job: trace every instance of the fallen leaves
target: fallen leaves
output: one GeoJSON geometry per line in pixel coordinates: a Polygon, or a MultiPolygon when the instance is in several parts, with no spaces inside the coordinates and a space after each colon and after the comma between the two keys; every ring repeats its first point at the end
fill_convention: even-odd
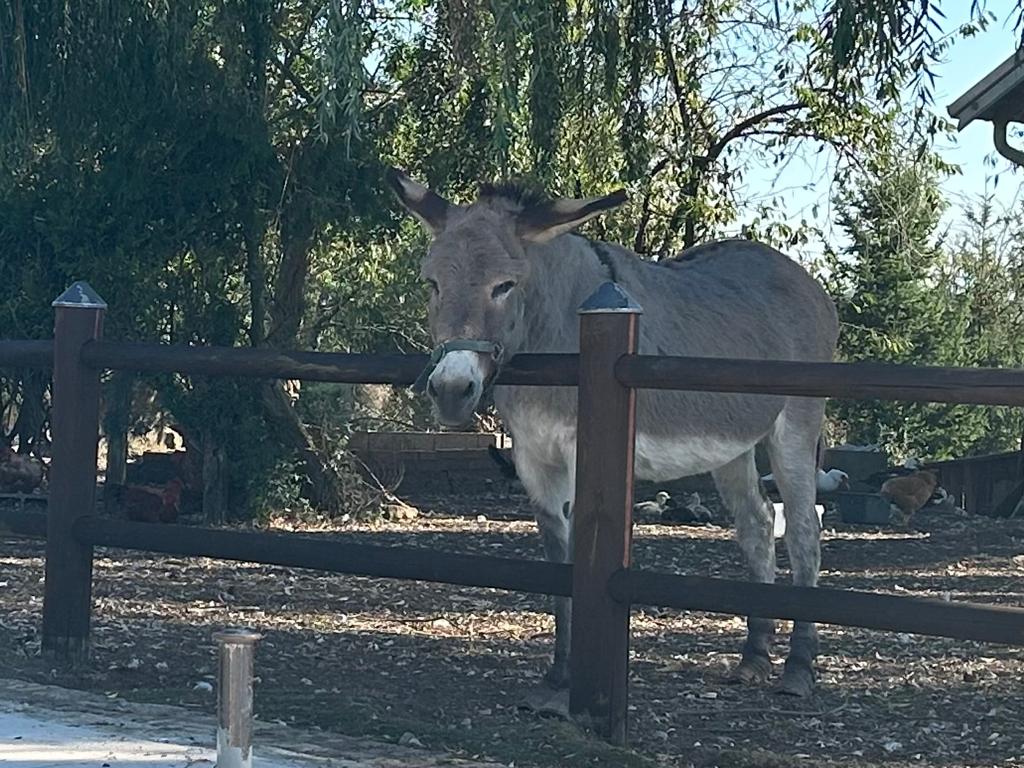
{"type": "MultiPolygon", "coordinates": [[[[263,718],[389,738],[393,745],[408,733],[410,748],[444,748],[467,754],[484,753],[523,766],[627,765],[570,725],[516,709],[524,694],[537,690],[548,660],[553,626],[545,598],[531,595],[335,575],[205,559],[151,557],[141,553],[96,553],[94,667],[78,679],[44,668],[38,660],[41,561],[39,544],[10,541],[0,548],[0,645],[16,651],[0,661],[0,671],[102,690],[120,699],[140,697],[210,708],[215,655],[212,630],[236,623],[259,627],[266,635],[257,652],[257,707],[263,718]]],[[[1019,685],[1022,664],[1017,650],[964,642],[823,626],[819,692],[809,706],[796,706],[765,689],[725,686],[724,675],[735,662],[746,631],[744,618],[643,608],[634,612],[631,673],[631,766],[685,766],[699,749],[709,764],[830,766],[834,764],[912,766],[920,754],[938,764],[1013,765],[1021,753],[1019,685]]],[[[968,520],[956,528],[935,517],[926,534],[838,528],[825,536],[825,584],[960,600],[1024,604],[1024,521],[968,520]]],[[[422,514],[414,520],[291,528],[344,540],[540,558],[540,540],[520,501],[500,507],[453,497],[432,502],[415,501],[422,514]]],[[[729,529],[637,525],[634,560],[643,567],[737,578],[744,570],[729,529]]],[[[781,622],[774,667],[778,676],[788,622],[781,622]]],[[[550,712],[561,714],[563,701],[554,701],[550,712]]]]}

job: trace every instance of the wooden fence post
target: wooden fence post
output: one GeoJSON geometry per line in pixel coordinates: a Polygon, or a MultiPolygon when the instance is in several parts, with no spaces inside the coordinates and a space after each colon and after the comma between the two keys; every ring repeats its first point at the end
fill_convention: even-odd
{"type": "Polygon", "coordinates": [[[615,283],[605,283],[581,306],[576,487],[573,515],[573,592],[570,664],[570,713],[583,717],[614,744],[625,744],[627,732],[627,697],[630,603],[614,601],[607,587],[612,574],[630,565],[631,550],[635,421],[635,390],[622,386],[615,377],[614,366],[620,356],[637,353],[639,308],[615,283]]]}
{"type": "Polygon", "coordinates": [[[78,542],[71,532],[77,517],[94,514],[99,426],[100,372],[83,366],[80,359],[81,348],[89,341],[101,338],[106,304],[86,282],[75,283],[53,302],[55,309],[53,390],[51,425],[53,439],[49,483],[42,642],[43,650],[59,659],[74,663],[87,659],[89,648],[93,549],[91,545],[78,542]]]}

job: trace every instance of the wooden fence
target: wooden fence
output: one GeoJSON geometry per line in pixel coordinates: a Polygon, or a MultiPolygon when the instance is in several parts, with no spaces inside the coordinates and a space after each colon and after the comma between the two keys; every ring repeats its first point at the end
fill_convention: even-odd
{"type": "MultiPolygon", "coordinates": [[[[1024,609],[960,603],[832,589],[756,584],[690,575],[659,573],[631,568],[631,513],[636,389],[651,388],[816,396],[872,397],[902,400],[1024,406],[1024,371],[643,356],[636,354],[640,314],[625,304],[593,302],[581,315],[580,354],[520,355],[502,370],[498,384],[578,387],[579,412],[576,502],[574,512],[574,565],[335,542],[307,536],[134,523],[95,516],[95,497],[100,373],[105,369],[401,385],[411,384],[427,362],[426,356],[380,356],[102,342],[104,304],[85,284],[76,284],[57,301],[53,342],[0,341],[0,367],[53,368],[53,450],[47,515],[16,510],[0,514],[0,530],[47,539],[42,638],[44,651],[68,662],[86,659],[89,647],[93,551],[96,545],[244,561],[368,576],[412,579],[573,597],[570,712],[587,717],[607,739],[625,744],[627,732],[627,691],[630,605],[636,603],[722,613],[819,622],[1017,645],[1024,644],[1024,609]]],[[[607,286],[595,296],[616,296],[607,286]]]]}

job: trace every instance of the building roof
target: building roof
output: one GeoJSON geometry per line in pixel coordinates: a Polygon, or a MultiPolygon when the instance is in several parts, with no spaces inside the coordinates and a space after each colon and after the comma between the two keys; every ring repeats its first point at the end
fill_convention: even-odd
{"type": "Polygon", "coordinates": [[[973,121],[978,120],[990,121],[996,124],[1010,122],[1024,122],[1024,48],[1023,46],[993,70],[948,107],[948,112],[952,118],[958,121],[958,130],[962,130],[973,121]]]}

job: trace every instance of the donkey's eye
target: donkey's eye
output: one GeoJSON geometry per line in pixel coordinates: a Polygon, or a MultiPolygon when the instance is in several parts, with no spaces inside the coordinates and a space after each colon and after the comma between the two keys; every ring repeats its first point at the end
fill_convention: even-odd
{"type": "Polygon", "coordinates": [[[509,293],[516,285],[515,281],[508,280],[497,285],[492,290],[492,298],[497,299],[509,293]]]}
{"type": "Polygon", "coordinates": [[[432,279],[426,279],[426,282],[430,288],[433,294],[437,295],[439,292],[439,288],[437,283],[432,279]]]}

